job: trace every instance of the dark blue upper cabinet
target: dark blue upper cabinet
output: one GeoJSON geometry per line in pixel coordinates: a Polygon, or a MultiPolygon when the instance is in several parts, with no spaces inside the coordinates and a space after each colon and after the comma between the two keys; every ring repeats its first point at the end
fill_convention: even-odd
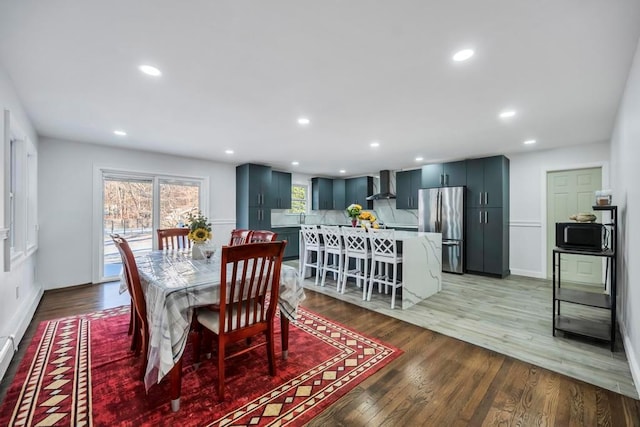
{"type": "Polygon", "coordinates": [[[346,198],[346,181],[343,179],[333,179],[332,188],[333,186],[333,193],[332,208],[330,209],[336,210],[340,210],[344,209],[348,206],[345,202],[346,198]]]}
{"type": "Polygon", "coordinates": [[[443,182],[444,182],[443,186],[463,186],[467,184],[466,165],[466,161],[462,160],[464,161],[460,161],[445,163],[443,165],[443,182]]]}
{"type": "Polygon", "coordinates": [[[373,193],[373,177],[366,176],[362,177],[346,179],[346,186],[345,184],[346,192],[345,205],[348,206],[353,203],[361,205],[363,209],[373,209],[373,201],[365,199],[373,193]]]}
{"type": "Polygon", "coordinates": [[[333,209],[333,180],[329,178],[312,178],[312,210],[328,210],[333,209]]]}
{"type": "Polygon", "coordinates": [[[442,164],[429,164],[422,167],[421,177],[422,183],[422,188],[431,188],[440,187],[442,184],[443,175],[443,171],[442,164]]]}
{"type": "Polygon", "coordinates": [[[494,156],[492,157],[467,160],[467,205],[470,207],[504,207],[508,205],[509,189],[509,162],[507,158],[503,156],[494,156]]]}
{"type": "Polygon", "coordinates": [[[270,203],[272,208],[277,209],[291,209],[291,187],[292,181],[290,173],[276,171],[272,171],[272,179],[270,203]]]}
{"type": "Polygon", "coordinates": [[[432,164],[423,166],[422,171],[422,188],[431,188],[453,186],[463,186],[467,184],[466,162],[465,160],[440,164],[432,164]]]}
{"type": "Polygon", "coordinates": [[[417,170],[402,171],[396,172],[396,209],[418,209],[418,191],[422,186],[422,169],[415,169],[417,170]]]}

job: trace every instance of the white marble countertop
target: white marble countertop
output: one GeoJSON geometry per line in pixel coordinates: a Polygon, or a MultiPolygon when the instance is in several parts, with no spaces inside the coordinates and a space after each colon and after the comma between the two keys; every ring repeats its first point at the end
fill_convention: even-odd
{"type": "Polygon", "coordinates": [[[404,231],[396,230],[394,234],[397,241],[398,240],[404,240],[422,237],[441,236],[441,233],[422,232],[414,231],[404,231]]]}

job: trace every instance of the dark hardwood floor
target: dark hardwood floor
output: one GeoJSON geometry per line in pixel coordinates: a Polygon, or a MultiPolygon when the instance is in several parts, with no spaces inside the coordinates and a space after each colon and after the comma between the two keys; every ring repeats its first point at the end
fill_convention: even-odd
{"type": "MultiPolygon", "coordinates": [[[[509,426],[640,426],[640,401],[635,400],[452,338],[307,290],[304,306],[327,317],[403,349],[405,354],[362,383],[310,422],[311,426],[346,426],[383,425],[468,426],[492,425],[509,426]]],[[[4,395],[39,321],[128,304],[128,295],[118,295],[118,284],[111,284],[91,285],[46,292],[15,358],[0,386],[0,400],[4,395]]]]}

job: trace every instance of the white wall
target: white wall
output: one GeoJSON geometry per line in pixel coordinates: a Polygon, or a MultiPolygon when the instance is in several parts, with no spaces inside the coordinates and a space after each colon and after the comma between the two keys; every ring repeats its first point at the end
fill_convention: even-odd
{"type": "MultiPolygon", "coordinates": [[[[0,267],[0,352],[8,336],[13,335],[20,341],[34,313],[42,294],[42,287],[36,280],[34,276],[34,269],[38,252],[12,266],[12,270],[6,274],[0,267]]],[[[11,81],[0,63],[0,110],[10,109],[14,124],[18,125],[22,132],[26,133],[37,148],[38,139],[29,119],[26,115],[11,81]]],[[[0,228],[4,227],[5,222],[4,211],[4,148],[0,152],[0,164],[2,168],[0,175],[0,213],[0,228]]],[[[0,378],[4,375],[10,359],[10,353],[4,356],[0,353],[0,378]]],[[[0,139],[4,147],[4,121],[0,118],[0,139]]],[[[0,261],[4,258],[4,248],[0,243],[0,261]]]]}
{"type": "Polygon", "coordinates": [[[525,153],[507,154],[510,162],[510,273],[534,277],[545,278],[547,262],[546,245],[546,175],[548,171],[601,166],[603,171],[602,184],[604,188],[609,188],[609,142],[525,153]]]}
{"type": "Polygon", "coordinates": [[[618,213],[620,226],[619,232],[617,281],[618,285],[618,302],[620,326],[625,342],[625,347],[636,386],[640,394],[640,282],[640,267],[638,263],[640,256],[640,168],[637,163],[640,158],[640,43],[639,43],[618,114],[611,144],[611,166],[612,188],[614,192],[614,201],[619,207],[618,213]]]}
{"type": "Polygon", "coordinates": [[[93,231],[93,209],[94,169],[100,167],[160,174],[190,176],[208,178],[210,187],[208,209],[204,209],[212,223],[213,240],[217,245],[226,242],[231,230],[235,227],[235,165],[160,154],[45,138],[41,138],[39,153],[39,216],[40,220],[39,251],[37,273],[45,289],[64,287],[92,282],[93,276],[93,245],[99,245],[93,231]]]}

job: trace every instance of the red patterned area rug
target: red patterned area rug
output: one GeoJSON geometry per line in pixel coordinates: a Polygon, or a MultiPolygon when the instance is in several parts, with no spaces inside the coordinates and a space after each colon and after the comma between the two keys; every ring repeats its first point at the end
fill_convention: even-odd
{"type": "Polygon", "coordinates": [[[363,335],[305,309],[300,309],[297,324],[291,324],[288,360],[281,359],[278,344],[277,375],[273,378],[268,374],[265,347],[229,360],[226,367],[226,402],[218,403],[215,388],[217,381],[217,368],[212,360],[204,360],[197,369],[193,364],[192,347],[189,342],[185,354],[180,412],[174,413],[170,411],[168,379],[152,387],[146,395],[142,381],[137,379],[140,360],[129,351],[130,339],[127,335],[128,307],[120,307],[86,315],[41,322],[0,410],[0,426],[59,425],[80,426],[103,425],[150,425],[211,426],[302,425],[321,412],[365,379],[388,364],[403,352],[399,349],[363,335]]]}

